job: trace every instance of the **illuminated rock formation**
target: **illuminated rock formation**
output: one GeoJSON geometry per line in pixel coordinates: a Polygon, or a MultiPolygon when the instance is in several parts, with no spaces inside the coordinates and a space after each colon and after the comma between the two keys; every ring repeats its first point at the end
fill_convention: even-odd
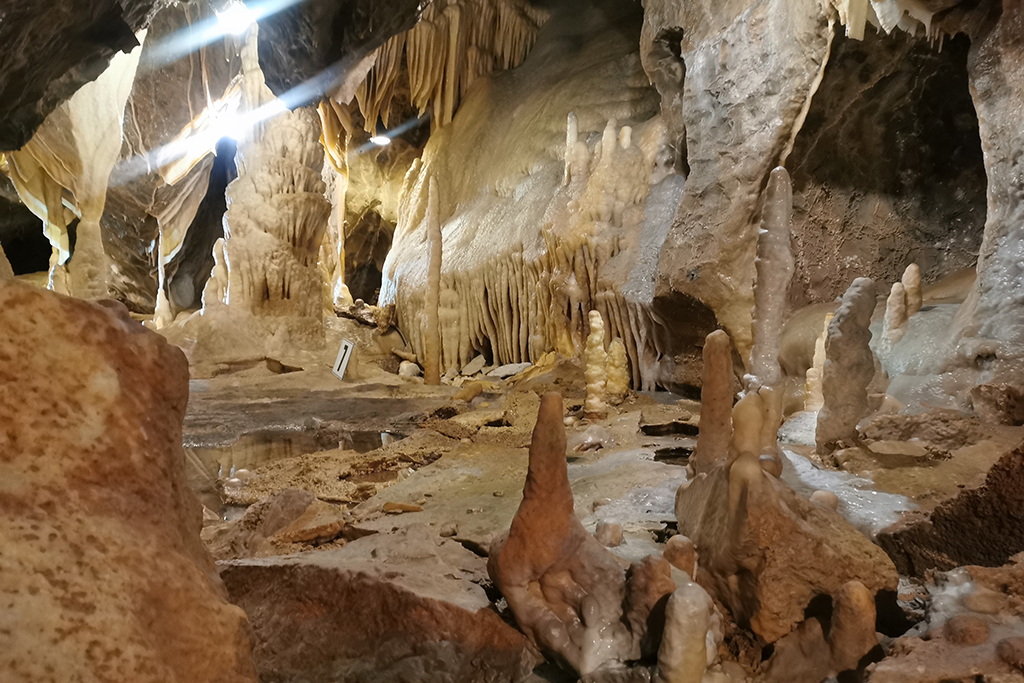
{"type": "Polygon", "coordinates": [[[256,682],[249,631],[243,611],[229,604],[212,560],[200,541],[201,506],[187,486],[181,427],[188,396],[188,366],[181,352],[135,322],[121,304],[77,301],[14,282],[0,282],[0,432],[0,464],[5,504],[0,512],[0,588],[6,600],[0,620],[0,665],[8,681],[193,681],[256,682]]]}
{"type": "Polygon", "coordinates": [[[901,279],[901,285],[903,286],[906,298],[906,315],[908,319],[913,316],[920,310],[923,301],[921,283],[921,272],[918,264],[912,263],[905,270],[901,279]]]}
{"type": "Polygon", "coordinates": [[[754,377],[753,383],[762,386],[775,386],[781,381],[778,359],[787,294],[794,269],[794,261],[790,243],[790,234],[792,211],[792,188],[788,172],[782,167],[777,167],[770,174],[767,188],[755,261],[756,275],[753,294],[754,298],[752,336],[749,373],[754,377]]]}
{"type": "Polygon", "coordinates": [[[655,680],[661,683],[700,683],[708,662],[706,643],[710,620],[710,597],[701,587],[693,583],[687,583],[675,590],[668,601],[665,614],[665,631],[658,653],[658,673],[655,680]]]}
{"type": "Polygon", "coordinates": [[[605,328],[601,315],[598,311],[591,311],[589,315],[589,322],[590,332],[587,338],[585,359],[586,363],[585,375],[587,392],[585,407],[585,414],[588,419],[601,419],[606,416],[607,409],[605,403],[607,372],[607,354],[604,347],[605,335],[605,328]]]}
{"type": "Polygon", "coordinates": [[[424,358],[424,377],[427,384],[435,385],[440,383],[440,354],[440,327],[439,318],[442,259],[442,236],[439,214],[437,181],[432,177],[430,180],[427,213],[428,228],[427,245],[429,252],[426,299],[423,358],[424,358]]]}
{"type": "Polygon", "coordinates": [[[838,442],[857,438],[856,425],[867,413],[867,388],[874,374],[873,354],[869,346],[871,335],[869,328],[872,313],[876,303],[874,282],[867,278],[859,278],[851,284],[829,325],[822,382],[824,403],[818,415],[815,439],[820,453],[831,450],[838,442]]]}
{"type": "Polygon", "coordinates": [[[659,571],[654,563],[633,568],[629,582],[619,561],[586,530],[575,515],[565,459],[566,441],[561,397],[556,392],[543,395],[530,448],[530,459],[523,499],[507,534],[493,541],[487,571],[508,602],[519,625],[529,639],[583,676],[606,666],[639,659],[650,611],[660,597],[676,589],[671,579],[656,580],[654,575],[666,572],[668,563],[658,558],[665,568],[659,571]]]}
{"type": "Polygon", "coordinates": [[[908,298],[905,286],[901,283],[894,283],[886,302],[885,316],[883,322],[883,333],[887,342],[891,345],[899,342],[906,332],[905,327],[908,316],[908,298]]]}
{"type": "Polygon", "coordinates": [[[43,231],[52,245],[50,288],[69,292],[81,298],[107,298],[111,264],[104,250],[100,229],[100,219],[104,211],[108,180],[121,150],[122,116],[142,50],[141,46],[129,53],[116,55],[107,69],[94,81],[84,86],[69,100],[52,112],[30,141],[18,151],[8,153],[7,171],[26,206],[43,221],[43,231]],[[63,267],[71,255],[68,227],[75,215],[79,217],[74,260],[67,268],[70,280],[66,282],[63,267]],[[71,194],[71,200],[65,203],[64,192],[71,194]]]}
{"type": "Polygon", "coordinates": [[[804,410],[809,411],[819,411],[824,404],[822,384],[822,378],[826,355],[826,344],[829,326],[834,314],[830,312],[826,314],[822,331],[815,341],[813,358],[811,367],[807,369],[806,373],[804,410]]]}
{"type": "MultiPolygon", "coordinates": [[[[461,367],[482,352],[499,364],[535,361],[552,349],[571,357],[583,353],[589,310],[600,312],[609,337],[623,339],[633,387],[652,389],[660,372],[659,360],[665,337],[648,333],[659,225],[645,225],[645,203],[652,184],[666,177],[659,161],[668,151],[653,91],[646,87],[635,52],[639,14],[636,7],[609,4],[598,8],[572,2],[553,11],[538,44],[514,74],[501,72],[479,81],[468,91],[452,124],[434,131],[421,159],[408,174],[393,245],[385,266],[380,302],[397,304],[398,325],[418,357],[424,350],[423,314],[427,282],[426,219],[430,179],[436,176],[441,191],[440,214],[445,254],[441,278],[441,371],[461,367]],[[611,81],[630,83],[625,97],[611,81]],[[495,106],[499,102],[516,102],[515,107],[495,106]],[[622,74],[609,81],[606,73],[622,74]]],[[[674,201],[675,182],[666,181],[663,201],[674,201]]]]}

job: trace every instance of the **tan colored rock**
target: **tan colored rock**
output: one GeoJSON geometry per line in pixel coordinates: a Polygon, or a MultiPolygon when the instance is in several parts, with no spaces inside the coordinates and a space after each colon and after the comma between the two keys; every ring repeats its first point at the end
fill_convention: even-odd
{"type": "Polygon", "coordinates": [[[7,258],[2,246],[0,246],[0,281],[5,280],[13,279],[14,273],[11,265],[7,258]]]}
{"type": "Polygon", "coordinates": [[[709,597],[701,587],[693,583],[686,583],[675,591],[670,597],[666,608],[665,631],[658,653],[658,673],[655,680],[659,683],[700,683],[708,663],[706,645],[710,619],[709,597]]]}
{"type": "Polygon", "coordinates": [[[650,592],[628,583],[621,562],[586,531],[573,511],[574,503],[568,477],[562,400],[560,395],[551,391],[542,397],[529,452],[529,464],[522,500],[509,531],[492,542],[487,572],[504,595],[518,623],[531,642],[551,652],[583,676],[602,667],[639,658],[649,616],[643,607],[656,601],[626,597],[650,592]]]}
{"type": "Polygon", "coordinates": [[[947,641],[960,645],[978,645],[988,641],[990,630],[988,624],[982,619],[974,615],[968,614],[959,614],[948,619],[943,626],[943,635],[947,641]]]}
{"type": "Polygon", "coordinates": [[[874,356],[869,346],[871,335],[869,328],[872,313],[875,307],[875,284],[869,278],[858,278],[849,287],[829,326],[822,383],[824,404],[818,415],[816,437],[818,452],[832,451],[838,442],[857,439],[856,425],[867,412],[867,388],[875,373],[874,356]]]}
{"type": "Polygon", "coordinates": [[[836,597],[847,581],[860,581],[873,596],[879,589],[896,589],[898,574],[886,554],[832,510],[803,499],[781,481],[764,473],[756,457],[748,452],[683,485],[677,493],[675,506],[680,532],[693,540],[700,558],[695,579],[730,610],[736,623],[748,626],[769,644],[788,634],[804,617],[804,610],[816,595],[827,594],[836,597]]]}
{"type": "Polygon", "coordinates": [[[696,554],[695,547],[692,540],[685,536],[678,534],[670,538],[665,546],[663,553],[664,558],[677,568],[685,572],[692,578],[694,574],[696,559],[696,554]]]}
{"type": "Polygon", "coordinates": [[[605,403],[607,370],[607,354],[604,348],[605,328],[603,319],[599,311],[590,311],[589,318],[589,325],[590,331],[586,341],[586,367],[585,374],[587,395],[584,409],[585,415],[588,419],[602,419],[606,416],[607,408],[605,403]]]}
{"type": "Polygon", "coordinates": [[[902,283],[894,283],[887,299],[883,327],[886,339],[890,345],[898,343],[905,334],[908,315],[906,291],[902,283]]]}
{"type": "Polygon", "coordinates": [[[1001,660],[1018,671],[1024,672],[1024,637],[1012,637],[1001,640],[997,645],[997,654],[1001,660]]]}
{"type": "Polygon", "coordinates": [[[923,301],[922,295],[921,276],[921,272],[920,267],[915,263],[911,263],[905,270],[901,279],[901,284],[904,290],[906,299],[906,318],[912,317],[921,309],[923,301]]]}
{"type": "Polygon", "coordinates": [[[878,645],[876,633],[876,608],[873,594],[860,581],[852,580],[843,585],[833,597],[833,610],[829,640],[833,670],[838,672],[857,668],[860,659],[878,645]]]}
{"type": "Polygon", "coordinates": [[[810,497],[810,501],[834,510],[838,509],[839,500],[835,493],[825,490],[815,490],[810,497]]]}
{"type": "Polygon", "coordinates": [[[1019,386],[1005,383],[991,383],[975,386],[970,393],[971,404],[979,418],[984,422],[1008,425],[1024,425],[1024,392],[1019,386]]]}
{"type": "Polygon", "coordinates": [[[187,488],[180,429],[188,395],[188,366],[182,353],[142,327],[117,302],[98,304],[67,298],[12,281],[0,283],[0,497],[0,588],[5,600],[0,615],[0,666],[4,680],[43,683],[126,681],[160,683],[198,681],[237,683],[256,681],[249,630],[242,611],[229,604],[211,559],[199,539],[203,508],[187,488]]]}
{"type": "Polygon", "coordinates": [[[615,338],[611,343],[608,349],[606,391],[608,403],[616,406],[622,403],[629,391],[629,379],[626,348],[621,339],[615,338]]]}
{"type": "Polygon", "coordinates": [[[622,529],[620,525],[608,522],[602,522],[597,525],[594,535],[597,540],[605,547],[616,547],[622,544],[623,538],[622,529]]]}
{"type": "Polygon", "coordinates": [[[733,367],[731,342],[727,333],[720,329],[708,335],[703,350],[703,381],[701,396],[700,430],[693,456],[690,461],[695,472],[707,472],[727,457],[733,434],[732,423],[733,401],[733,367]]]}
{"type": "Polygon", "coordinates": [[[525,638],[497,615],[479,583],[485,579],[485,561],[452,540],[442,539],[422,524],[395,533],[367,536],[338,549],[296,555],[228,561],[218,564],[233,601],[249,614],[257,640],[254,657],[265,680],[296,681],[345,681],[351,683],[400,680],[442,680],[476,682],[523,680],[541,659],[525,638]]]}

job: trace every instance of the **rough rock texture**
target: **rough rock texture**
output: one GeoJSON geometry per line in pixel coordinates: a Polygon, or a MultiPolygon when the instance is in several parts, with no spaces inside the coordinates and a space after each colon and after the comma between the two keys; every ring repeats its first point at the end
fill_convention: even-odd
{"type": "Polygon", "coordinates": [[[455,542],[442,539],[420,524],[393,534],[368,536],[339,549],[296,555],[220,563],[220,571],[232,598],[249,615],[256,637],[255,659],[262,680],[289,682],[342,680],[354,683],[405,680],[427,681],[514,682],[523,680],[540,660],[525,638],[505,623],[492,607],[479,583],[484,579],[484,561],[455,542]]]}
{"type": "Polygon", "coordinates": [[[1024,131],[1019,124],[1021,108],[1024,104],[1024,14],[1019,6],[1010,5],[995,18],[996,7],[991,9],[991,21],[972,40],[968,63],[972,96],[978,113],[982,148],[985,158],[988,210],[978,264],[978,277],[971,296],[958,316],[960,342],[957,352],[959,362],[969,367],[981,367],[990,371],[987,381],[999,380],[999,375],[1021,379],[1020,359],[1024,353],[1024,317],[1020,314],[1024,299],[1024,280],[1020,272],[1020,256],[1024,246],[1024,131]]]}
{"type": "Polygon", "coordinates": [[[81,86],[99,75],[117,51],[127,52],[139,44],[134,33],[147,25],[154,11],[165,4],[165,0],[98,0],[40,3],[33,0],[13,0],[5,3],[0,30],[0,43],[4,48],[0,65],[0,150],[16,150],[26,143],[48,114],[81,86]]]}
{"type": "Polygon", "coordinates": [[[850,285],[829,325],[826,343],[826,358],[822,375],[822,388],[824,403],[818,415],[815,438],[819,452],[830,450],[841,440],[856,439],[856,425],[867,413],[867,388],[875,373],[874,357],[869,345],[871,334],[869,327],[875,304],[875,285],[869,278],[859,278],[850,285]]]}
{"type": "Polygon", "coordinates": [[[860,581],[872,595],[881,589],[896,589],[897,572],[885,554],[835,512],[803,499],[782,482],[763,472],[755,455],[747,453],[737,458],[731,465],[723,464],[680,487],[675,500],[679,531],[693,540],[699,556],[696,580],[731,611],[734,620],[771,644],[788,633],[804,618],[804,610],[815,596],[826,594],[835,597],[847,581],[860,581]]]}
{"type": "Polygon", "coordinates": [[[0,665],[6,680],[40,683],[69,681],[254,682],[256,678],[250,651],[250,632],[242,611],[228,604],[211,559],[200,542],[201,506],[187,487],[180,429],[188,394],[188,366],[182,353],[132,320],[120,303],[94,304],[63,297],[14,282],[0,284],[0,517],[0,587],[6,605],[0,615],[0,665]]]}
{"type": "Polygon", "coordinates": [[[1024,425],[1024,391],[1019,386],[1003,383],[990,383],[976,386],[970,392],[972,406],[980,419],[984,422],[1011,425],[1024,425]]]}
{"type": "Polygon", "coordinates": [[[707,593],[697,584],[687,583],[675,590],[669,599],[665,611],[665,632],[658,653],[658,683],[700,683],[707,664],[706,638],[710,622],[711,602],[707,593]]]}
{"type": "Polygon", "coordinates": [[[992,468],[984,484],[980,488],[964,491],[955,497],[940,504],[929,514],[907,513],[902,520],[879,533],[878,541],[894,561],[901,573],[920,576],[930,569],[948,570],[965,564],[999,566],[1007,562],[1011,556],[1024,550],[1024,445],[1004,455],[992,468]]]}
{"type": "Polygon", "coordinates": [[[961,268],[973,267],[985,220],[985,176],[976,115],[968,86],[967,55],[970,42],[965,36],[946,37],[940,50],[934,42],[896,30],[889,35],[869,29],[863,41],[846,38],[839,29],[821,80],[787,163],[794,184],[794,248],[798,264],[789,300],[794,307],[834,300],[855,277],[870,277],[880,284],[898,282],[908,263],[917,261],[928,283],[961,268]]]}
{"type": "Polygon", "coordinates": [[[603,419],[608,411],[605,402],[607,378],[607,354],[605,350],[605,326],[600,311],[591,311],[589,315],[589,332],[586,343],[586,361],[585,377],[587,384],[587,396],[584,408],[585,416],[589,419],[603,419]]]}
{"type": "Polygon", "coordinates": [[[554,392],[543,395],[530,447],[529,465],[522,501],[507,534],[495,539],[490,550],[488,573],[502,592],[524,633],[534,643],[583,676],[606,666],[639,658],[651,611],[660,597],[675,590],[668,563],[658,558],[669,578],[659,583],[651,580],[656,568],[648,563],[647,570],[632,569],[629,582],[619,561],[585,529],[573,511],[574,503],[567,472],[565,431],[561,396],[554,392]]]}
{"type": "MultiPolygon", "coordinates": [[[[790,0],[733,1],[728,3],[669,1],[647,2],[641,46],[649,76],[651,72],[650,50],[659,35],[678,44],[686,72],[682,95],[687,157],[690,169],[680,204],[662,250],[658,267],[657,292],[672,290],[689,294],[708,304],[736,344],[742,358],[747,356],[751,342],[752,286],[762,191],[771,169],[783,164],[804,116],[828,53],[831,35],[823,7],[790,0]]],[[[672,116],[674,96],[662,93],[663,116],[672,116]]]]}

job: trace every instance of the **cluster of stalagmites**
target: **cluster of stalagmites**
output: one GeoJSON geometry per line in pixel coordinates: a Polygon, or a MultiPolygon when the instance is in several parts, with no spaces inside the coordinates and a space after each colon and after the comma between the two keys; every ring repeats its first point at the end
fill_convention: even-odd
{"type": "MultiPolygon", "coordinates": [[[[631,663],[646,662],[653,680],[683,683],[728,679],[722,671],[724,616],[728,615],[737,627],[748,630],[761,645],[774,644],[776,653],[761,667],[766,680],[818,680],[857,667],[862,657],[876,646],[874,596],[879,590],[896,588],[897,573],[883,551],[849,525],[830,505],[802,499],[763,467],[757,452],[766,448],[762,419],[741,401],[728,420],[701,421],[704,439],[698,474],[677,492],[676,509],[681,535],[669,540],[662,557],[652,555],[631,564],[617,558],[586,530],[575,515],[567,471],[562,399],[556,392],[543,396],[530,448],[529,466],[522,502],[508,532],[493,543],[487,568],[527,636],[544,652],[589,680],[614,680],[631,663]],[[807,606],[826,597],[831,601],[831,617],[812,617],[807,606]]],[[[731,364],[712,364],[705,387],[732,386],[731,364]]],[[[708,346],[721,345],[718,336],[708,346]]]]}

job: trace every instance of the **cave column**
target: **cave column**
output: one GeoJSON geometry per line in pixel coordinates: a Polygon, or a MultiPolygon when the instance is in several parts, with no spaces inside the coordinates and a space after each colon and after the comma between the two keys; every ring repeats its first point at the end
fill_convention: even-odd
{"type": "Polygon", "coordinates": [[[961,336],[980,343],[961,343],[961,354],[972,357],[994,354],[1000,361],[1024,356],[1024,128],[1020,118],[1024,105],[1024,4],[1019,0],[1003,2],[1001,15],[988,33],[973,38],[968,67],[972,95],[977,112],[987,178],[987,216],[977,269],[978,276],[975,288],[962,313],[961,336]]]}

